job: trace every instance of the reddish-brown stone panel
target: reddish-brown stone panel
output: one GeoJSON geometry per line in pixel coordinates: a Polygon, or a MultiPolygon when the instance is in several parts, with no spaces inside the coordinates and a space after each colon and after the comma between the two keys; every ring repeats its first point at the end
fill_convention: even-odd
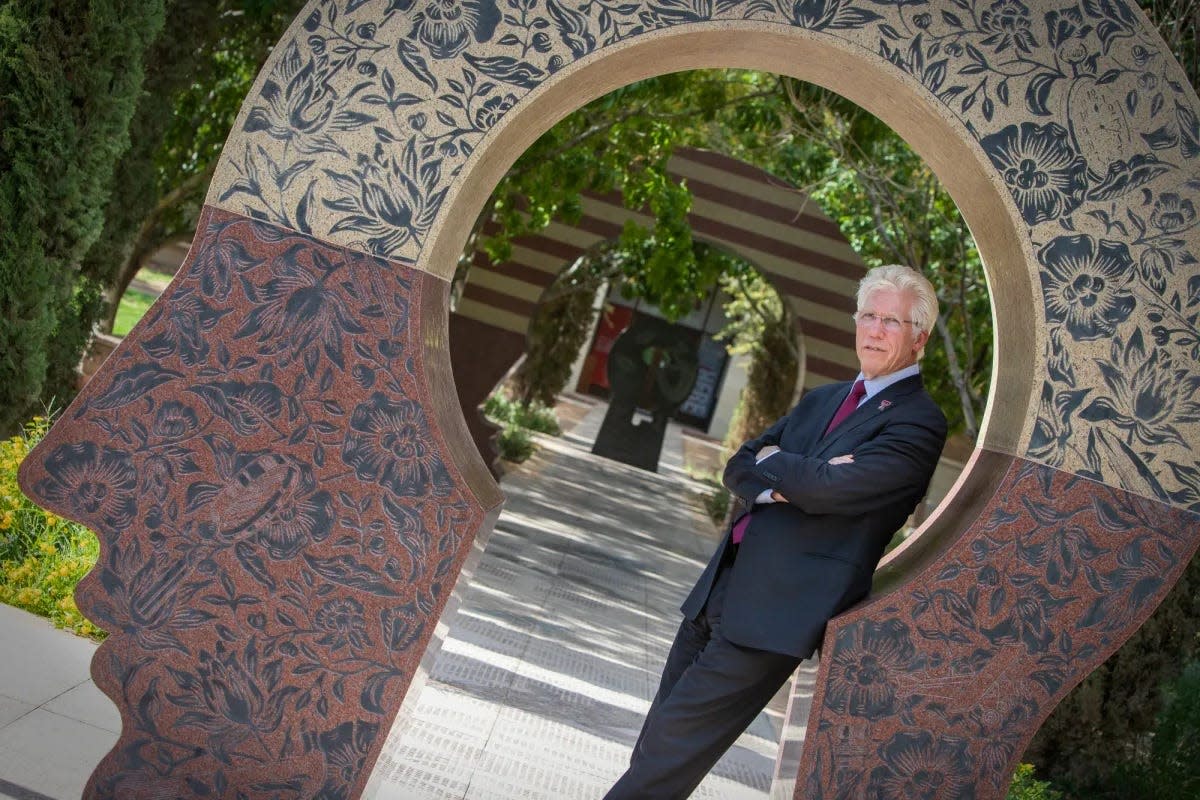
{"type": "Polygon", "coordinates": [[[177,279],[24,464],[21,483],[38,502],[97,531],[101,542],[101,560],[77,590],[80,609],[111,634],[92,664],[96,682],[116,703],[124,718],[121,739],[92,776],[88,797],[235,796],[354,797],[361,791],[484,515],[451,459],[430,402],[420,326],[423,293],[445,291],[441,281],[393,262],[333,246],[270,225],[209,208],[201,220],[195,244],[177,279]]]}
{"type": "Polygon", "coordinates": [[[795,797],[811,800],[909,797],[904,788],[920,784],[923,795],[949,800],[1002,798],[1012,771],[1039,725],[1068,691],[1121,645],[1147,618],[1177,580],[1200,542],[1200,519],[1195,514],[1031,462],[1014,459],[986,506],[964,522],[964,533],[915,578],[894,591],[830,622],[826,635],[795,797]]]}

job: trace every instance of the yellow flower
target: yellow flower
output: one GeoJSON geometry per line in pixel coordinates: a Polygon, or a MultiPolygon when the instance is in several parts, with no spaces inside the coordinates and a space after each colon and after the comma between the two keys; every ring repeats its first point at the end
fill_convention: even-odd
{"type": "Polygon", "coordinates": [[[44,555],[49,556],[55,555],[57,551],[53,543],[45,541],[39,542],[38,548],[44,555]]]}
{"type": "Polygon", "coordinates": [[[0,518],[0,530],[5,530],[12,526],[13,518],[13,512],[10,510],[5,512],[2,518],[0,518]]]}
{"type": "Polygon", "coordinates": [[[18,603],[25,604],[32,604],[38,600],[41,596],[42,592],[39,588],[33,587],[25,587],[18,592],[16,598],[18,603]]]}

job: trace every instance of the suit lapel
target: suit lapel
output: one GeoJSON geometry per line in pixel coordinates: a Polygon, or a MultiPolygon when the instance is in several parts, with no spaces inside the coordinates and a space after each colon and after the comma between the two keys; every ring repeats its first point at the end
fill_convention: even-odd
{"type": "MultiPolygon", "coordinates": [[[[862,404],[832,432],[819,440],[814,457],[823,457],[829,452],[837,449],[839,441],[843,443],[855,439],[852,435],[857,428],[881,414],[888,413],[912,394],[923,387],[921,376],[917,374],[889,386],[862,404]]],[[[837,405],[824,420],[826,426],[832,417],[837,405]]],[[[844,393],[838,397],[838,406],[844,397],[844,393]]]]}
{"type": "Polygon", "coordinates": [[[811,452],[815,449],[820,449],[823,445],[822,439],[825,431],[850,389],[852,382],[847,381],[836,384],[830,384],[827,396],[823,399],[815,414],[808,415],[803,428],[807,441],[803,442],[802,452],[811,452]]]}

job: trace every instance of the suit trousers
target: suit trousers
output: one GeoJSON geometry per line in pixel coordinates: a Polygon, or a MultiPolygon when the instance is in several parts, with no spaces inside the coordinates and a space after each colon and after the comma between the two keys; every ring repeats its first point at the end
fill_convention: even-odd
{"type": "Polygon", "coordinates": [[[633,750],[629,768],[606,795],[606,800],[671,800],[687,798],[724,753],[756,717],[801,662],[795,656],[742,647],[725,639],[721,631],[721,617],[729,581],[732,557],[721,566],[702,613],[694,620],[684,618],[671,648],[658,689],[633,750]]]}

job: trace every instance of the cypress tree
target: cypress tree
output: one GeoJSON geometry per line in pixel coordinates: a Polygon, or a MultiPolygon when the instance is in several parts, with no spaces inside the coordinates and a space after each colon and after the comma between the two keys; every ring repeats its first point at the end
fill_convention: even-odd
{"type": "Polygon", "coordinates": [[[90,321],[100,306],[100,284],[80,273],[79,263],[99,234],[116,163],[128,145],[128,127],[143,83],[143,54],[164,23],[163,0],[7,0],[0,4],[0,432],[12,432],[46,393],[62,395],[70,392],[74,367],[90,334],[90,321]]]}

